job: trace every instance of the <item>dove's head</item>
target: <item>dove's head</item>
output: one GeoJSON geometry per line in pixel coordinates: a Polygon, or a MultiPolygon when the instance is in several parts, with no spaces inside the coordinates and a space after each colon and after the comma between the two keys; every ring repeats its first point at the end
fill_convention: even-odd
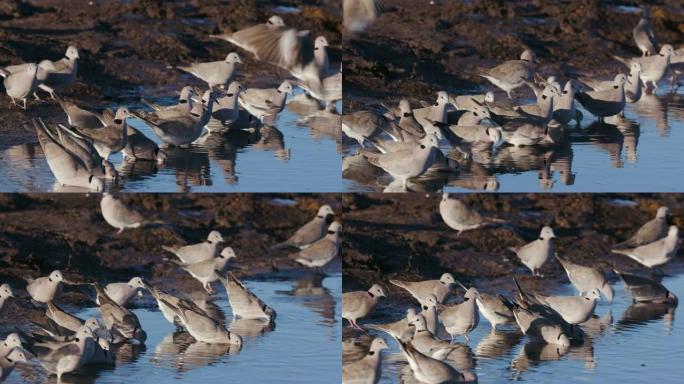
{"type": "Polygon", "coordinates": [[[323,36],[318,36],[315,40],[314,45],[314,49],[316,50],[320,48],[323,48],[328,46],[328,42],[326,38],[323,36]]]}
{"type": "Polygon", "coordinates": [[[456,281],[451,273],[445,273],[443,274],[442,274],[439,280],[442,284],[446,285],[449,287],[454,284],[456,283],[456,281]]]}
{"type": "Polygon", "coordinates": [[[329,226],[327,231],[327,235],[330,236],[337,236],[340,234],[341,230],[342,227],[340,222],[338,221],[333,221],[329,226]]]}
{"type": "Polygon", "coordinates": [[[60,282],[64,281],[63,275],[62,275],[61,271],[57,270],[56,270],[52,272],[51,273],[48,277],[49,281],[52,282],[60,282]]]}
{"type": "Polygon", "coordinates": [[[226,57],[225,62],[230,64],[231,63],[243,63],[240,57],[237,53],[233,52],[230,52],[226,57]]]}
{"type": "Polygon", "coordinates": [[[565,95],[569,94],[574,96],[575,90],[575,84],[573,79],[567,81],[564,87],[562,94],[565,95]]]}
{"type": "Polygon", "coordinates": [[[470,112],[476,117],[481,120],[485,119],[489,119],[491,118],[491,114],[489,108],[485,105],[479,102],[474,98],[470,98],[473,103],[473,107],[472,107],[470,112]]]}
{"type": "Polygon", "coordinates": [[[570,341],[568,337],[558,328],[558,334],[556,337],[556,341],[553,343],[564,347],[569,347],[570,345],[570,341]]]}
{"type": "Polygon", "coordinates": [[[622,85],[628,81],[626,80],[628,80],[626,75],[621,73],[622,74],[617,74],[614,78],[614,84],[615,86],[622,85]]]}
{"type": "Polygon", "coordinates": [[[384,289],[381,285],[377,284],[374,284],[369,288],[368,292],[374,297],[387,297],[386,293],[384,289]]]}
{"type": "Polygon", "coordinates": [[[114,122],[115,124],[120,125],[124,123],[126,119],[130,116],[130,112],[128,108],[126,107],[119,107],[116,112],[114,122]]]}
{"type": "Polygon", "coordinates": [[[282,82],[278,88],[278,91],[282,93],[284,93],[293,94],[294,90],[294,88],[292,84],[289,80],[286,80],[282,82]]]}
{"type": "Polygon", "coordinates": [[[436,134],[434,132],[430,134],[428,134],[423,138],[421,140],[421,149],[430,148],[438,148],[439,146],[439,141],[436,134]]]}
{"type": "Polygon", "coordinates": [[[411,308],[407,309],[406,319],[410,322],[415,317],[417,313],[415,309],[416,308],[411,308]]]}
{"type": "Polygon", "coordinates": [[[486,103],[494,103],[495,101],[495,97],[494,92],[490,91],[489,90],[486,94],[485,92],[484,101],[486,103]]]}
{"type": "Polygon", "coordinates": [[[410,104],[408,100],[406,99],[401,99],[399,103],[399,105],[400,111],[403,117],[408,117],[408,115],[412,114],[412,109],[410,104]]]}
{"type": "Polygon", "coordinates": [[[181,89],[179,97],[179,103],[183,104],[188,102],[190,99],[194,94],[195,93],[193,87],[189,86],[186,86],[181,89]]]}
{"type": "Polygon", "coordinates": [[[669,212],[669,208],[665,206],[662,206],[658,208],[657,212],[656,217],[660,219],[665,219],[667,216],[669,212]]]}
{"type": "Polygon", "coordinates": [[[539,238],[542,240],[548,240],[556,237],[551,227],[550,226],[546,226],[542,228],[539,238]]]}
{"type": "Polygon", "coordinates": [[[216,230],[212,230],[209,234],[206,240],[210,243],[220,243],[224,242],[224,240],[220,232],[216,230]]]}
{"type": "Polygon", "coordinates": [[[4,284],[0,285],[0,298],[13,297],[13,292],[9,284],[4,284]]]}
{"type": "Polygon", "coordinates": [[[635,62],[631,64],[630,69],[630,78],[632,74],[637,74],[641,73],[642,69],[642,67],[641,63],[637,62],[635,62]]]}
{"type": "Polygon", "coordinates": [[[89,189],[90,189],[97,192],[100,192],[104,190],[104,184],[103,180],[93,175],[88,176],[88,181],[89,189]]]}
{"type": "Polygon", "coordinates": [[[23,363],[27,362],[27,359],[23,349],[19,348],[15,348],[4,358],[11,364],[15,364],[19,362],[23,362],[23,363]]]}
{"type": "Polygon", "coordinates": [[[278,27],[282,27],[285,26],[285,23],[281,16],[273,15],[275,16],[272,16],[268,19],[267,24],[278,27]]]}
{"type": "Polygon", "coordinates": [[[317,217],[324,218],[334,215],[334,211],[333,210],[328,204],[320,206],[317,213],[317,217]]]}
{"type": "Polygon", "coordinates": [[[75,46],[70,46],[67,48],[66,55],[65,53],[66,58],[71,59],[71,60],[78,59],[80,58],[78,50],[75,46]]]}
{"type": "Polygon", "coordinates": [[[445,91],[441,91],[437,93],[437,100],[436,104],[439,105],[444,105],[448,103],[449,101],[449,97],[447,92],[445,91]]]}
{"type": "Polygon", "coordinates": [[[435,295],[429,293],[425,299],[425,303],[422,306],[422,310],[427,310],[436,308],[440,303],[438,301],[435,295]]]}
{"type": "Polygon", "coordinates": [[[234,81],[229,84],[226,94],[227,97],[233,97],[239,95],[240,92],[243,91],[243,87],[241,83],[236,81],[234,81]]]}
{"type": "Polygon", "coordinates": [[[600,297],[600,293],[598,289],[594,289],[589,292],[589,293],[585,298],[585,299],[590,300],[598,300],[600,297]]]}
{"type": "Polygon", "coordinates": [[[21,339],[17,333],[9,333],[5,339],[2,344],[7,350],[11,350],[12,348],[21,347],[22,347],[21,339]]]}
{"type": "Polygon", "coordinates": [[[668,234],[667,236],[673,238],[677,238],[678,236],[678,227],[674,225],[673,225],[669,227],[668,234]]]}
{"type": "Polygon", "coordinates": [[[143,289],[146,288],[146,287],[141,277],[133,277],[133,278],[129,280],[128,285],[133,288],[139,288],[143,289]]]}
{"type": "Polygon", "coordinates": [[[88,326],[84,324],[79,328],[78,329],[76,333],[76,337],[75,341],[78,342],[81,340],[84,340],[88,338],[94,338],[94,334],[92,329],[88,326]]]}
{"type": "Polygon", "coordinates": [[[417,331],[421,331],[427,329],[427,326],[426,321],[424,316],[420,314],[417,314],[410,320],[408,324],[409,326],[413,326],[415,327],[417,331]]]}
{"type": "Polygon", "coordinates": [[[536,55],[534,53],[531,49],[525,49],[522,53],[520,57],[521,60],[533,63],[535,63],[536,59],[536,55]]]}
{"type": "Polygon", "coordinates": [[[662,56],[671,56],[675,55],[675,51],[671,44],[666,44],[661,47],[660,54],[662,56]]]}
{"type": "Polygon", "coordinates": [[[232,247],[224,247],[220,254],[220,257],[223,257],[227,259],[228,260],[233,258],[237,258],[237,256],[235,252],[232,247]]]}
{"type": "Polygon", "coordinates": [[[387,344],[383,338],[377,337],[372,341],[369,352],[370,350],[371,354],[373,354],[377,353],[382,350],[387,349],[389,348],[387,344]]]}
{"type": "Polygon", "coordinates": [[[84,327],[85,326],[92,330],[91,331],[95,332],[97,330],[101,328],[101,326],[99,322],[96,317],[90,317],[92,318],[88,318],[84,323],[84,327]]]}

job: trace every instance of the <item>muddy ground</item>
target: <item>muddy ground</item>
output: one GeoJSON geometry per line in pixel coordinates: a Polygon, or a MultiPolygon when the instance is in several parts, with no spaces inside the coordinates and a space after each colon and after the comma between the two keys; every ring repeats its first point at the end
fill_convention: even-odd
{"type": "MultiPolygon", "coordinates": [[[[67,279],[80,282],[97,281],[103,283],[127,281],[134,276],[141,276],[162,289],[205,297],[200,284],[184,271],[163,258],[173,256],[162,249],[162,245],[177,246],[203,241],[212,229],[220,230],[228,246],[235,250],[238,258],[230,261],[237,276],[253,276],[277,272],[295,277],[314,274],[311,270],[300,266],[287,256],[294,250],[271,251],[270,246],[286,239],[301,225],[311,219],[322,204],[330,204],[336,212],[341,212],[339,195],[195,194],[130,194],[120,196],[126,203],[143,211],[152,220],[161,220],[166,224],[126,230],[120,235],[104,221],[100,213],[100,195],[64,194],[0,194],[0,283],[10,283],[17,296],[27,297],[23,277],[45,276],[55,269],[62,269],[67,279]]],[[[10,300],[3,309],[0,331],[11,329],[24,319],[42,320],[43,312],[34,308],[28,300],[10,300]]],[[[86,286],[66,286],[64,296],[57,302],[67,307],[91,305],[92,288],[86,286]]],[[[322,270],[328,273],[340,271],[340,262],[337,258],[322,270]]],[[[215,290],[225,289],[216,283],[215,290]]]]}
{"type": "MultiPolygon", "coordinates": [[[[434,101],[436,91],[444,90],[461,94],[473,93],[495,88],[478,75],[478,67],[488,68],[506,60],[517,59],[525,48],[532,48],[538,57],[540,74],[573,77],[580,73],[591,73],[611,77],[618,71],[627,70],[622,64],[612,59],[610,55],[633,56],[641,54],[632,39],[632,31],[641,14],[618,12],[615,7],[640,5],[641,1],[558,0],[475,0],[471,1],[451,0],[437,1],[435,5],[428,5],[428,1],[402,0],[385,0],[386,10],[365,33],[345,37],[343,48],[344,82],[344,105],[347,112],[369,107],[381,101],[392,103],[403,97],[409,98],[418,107],[417,100],[434,101]]],[[[670,43],[676,48],[684,43],[684,3],[678,1],[657,0],[646,2],[653,6],[652,15],[657,37],[661,43],[670,43]]],[[[516,96],[526,95],[517,90],[516,96]]]]}
{"type": "MultiPolygon", "coordinates": [[[[62,58],[70,43],[79,47],[79,82],[59,95],[80,105],[90,108],[104,108],[123,103],[129,105],[137,103],[141,97],[172,96],[186,84],[205,86],[192,76],[171,67],[197,62],[221,60],[230,52],[236,50],[245,62],[238,70],[238,79],[249,86],[274,86],[289,74],[271,65],[256,61],[249,53],[242,51],[225,41],[209,38],[210,34],[227,33],[263,22],[276,12],[276,7],[295,7],[302,12],[295,14],[285,13],[279,14],[287,24],[302,30],[310,30],[314,36],[325,35],[330,45],[331,63],[339,63],[341,40],[341,6],[339,0],[176,0],[172,1],[152,0],[112,1],[106,0],[4,0],[0,2],[0,66],[47,59],[56,60],[62,58]]],[[[15,107],[8,108],[9,100],[2,89],[0,100],[0,131],[3,137],[0,148],[36,141],[35,136],[22,128],[24,122],[36,116],[42,116],[51,121],[61,121],[65,119],[58,105],[48,97],[42,101],[31,100],[27,112],[15,107]]]]}
{"type": "MultiPolygon", "coordinates": [[[[441,220],[438,207],[442,195],[408,194],[343,194],[344,240],[343,253],[344,291],[367,289],[371,284],[379,282],[389,290],[389,297],[382,306],[389,308],[395,304],[414,301],[407,292],[389,283],[389,279],[416,281],[435,278],[448,271],[465,284],[474,284],[482,291],[510,296],[515,289],[512,277],[516,277],[527,288],[550,292],[569,282],[558,260],[549,260],[542,269],[543,279],[533,278],[528,270],[508,248],[522,245],[537,238],[542,225],[551,225],[557,237],[553,243],[557,254],[576,263],[594,266],[604,271],[613,284],[621,284],[611,269],[647,273],[645,268],[625,256],[611,254],[611,246],[626,239],[644,223],[652,218],[660,204],[671,208],[670,223],[682,227],[684,223],[684,195],[674,194],[647,195],[573,194],[463,194],[463,200],[484,214],[506,220],[508,225],[463,232],[460,237],[441,220]],[[633,206],[624,205],[628,201],[636,202],[633,206]]],[[[668,274],[681,273],[684,269],[683,259],[679,256],[661,269],[668,274]]],[[[458,297],[464,292],[459,288],[454,292],[458,297]]]]}

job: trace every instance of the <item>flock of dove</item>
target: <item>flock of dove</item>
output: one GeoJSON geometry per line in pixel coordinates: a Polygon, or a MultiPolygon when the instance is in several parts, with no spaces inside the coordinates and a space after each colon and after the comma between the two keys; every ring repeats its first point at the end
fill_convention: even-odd
{"type": "MultiPolygon", "coordinates": [[[[0,383],[7,378],[18,363],[26,363],[28,352],[35,357],[46,371],[61,380],[62,376],[88,364],[114,364],[115,354],[111,351],[124,343],[144,344],[147,336],[136,314],[126,307],[129,300],[145,291],[149,292],[155,300],[163,317],[177,328],[186,331],[198,342],[230,345],[238,349],[242,346],[242,336],[228,330],[213,313],[184,296],[175,296],[151,284],[140,277],[133,277],[127,282],[110,283],[103,287],[97,282],[77,282],[64,276],[61,271],[55,270],[48,275],[34,279],[27,277],[25,290],[34,306],[45,311],[45,318],[30,329],[17,329],[0,342],[0,383]],[[83,320],[59,307],[56,302],[62,293],[63,284],[93,286],[101,319],[93,318],[83,320]]],[[[214,294],[212,283],[219,282],[225,287],[234,318],[262,321],[267,324],[275,322],[276,312],[245,286],[229,269],[229,260],[237,257],[231,246],[224,247],[225,241],[220,232],[213,229],[204,242],[177,247],[163,246],[165,250],[176,257],[167,260],[186,271],[210,294],[214,294]]],[[[329,205],[321,205],[314,218],[295,231],[290,238],[271,247],[275,249],[298,249],[288,256],[301,265],[319,270],[339,254],[340,221],[329,221],[336,214],[329,205]]],[[[144,219],[142,212],[105,193],[101,201],[101,211],[106,223],[117,229],[119,234],[126,229],[163,224],[159,221],[144,219]]],[[[10,284],[1,284],[0,289],[0,312],[8,299],[24,300],[24,296],[16,298],[10,284]]]]}
{"type": "Polygon", "coordinates": [[[669,43],[658,47],[648,8],[645,8],[641,19],[632,32],[637,46],[643,53],[642,57],[624,58],[613,56],[629,68],[629,72],[616,75],[613,80],[585,77],[567,80],[563,86],[555,75],[542,80],[536,73],[537,64],[535,53],[529,49],[524,50],[519,59],[506,61],[492,68],[481,70],[480,75],[509,96],[509,106],[496,99],[494,92],[472,95],[453,95],[444,91],[438,92],[436,101],[431,104],[423,103],[423,107],[414,109],[406,98],[399,101],[398,109],[385,106],[386,111],[358,111],[343,115],[342,131],[361,146],[360,153],[370,165],[382,169],[395,179],[388,191],[407,190],[409,181],[429,172],[450,172],[454,166],[439,148],[441,140],[446,140],[450,146],[469,157],[473,153],[506,144],[516,146],[552,146],[560,143],[564,131],[573,123],[579,126],[584,114],[576,107],[575,100],[600,121],[618,119],[622,116],[626,103],[637,103],[644,92],[655,92],[660,81],[670,72],[673,84],[676,77],[684,72],[684,47],[676,50],[669,43]],[[532,89],[536,97],[536,104],[516,105],[511,92],[526,86],[532,89]]]}
{"type": "MultiPolygon", "coordinates": [[[[479,324],[481,313],[495,330],[498,325],[515,324],[531,340],[553,345],[566,351],[572,340],[582,340],[584,331],[579,326],[591,319],[599,298],[612,302],[614,291],[605,275],[596,268],[575,263],[554,253],[553,241],[555,235],[551,227],[544,226],[536,240],[522,246],[510,249],[531,272],[533,276],[544,277],[538,272],[544,264],[555,257],[563,267],[570,282],[578,292],[578,296],[556,296],[525,290],[514,277],[517,295],[513,301],[504,296],[481,292],[474,286],[468,287],[456,280],[451,273],[444,273],[438,280],[412,281],[389,280],[389,283],[404,289],[419,303],[421,311],[408,307],[406,317],[395,322],[383,324],[366,324],[367,328],[383,332],[395,339],[415,378],[420,382],[429,384],[477,381],[475,374],[469,371],[460,372],[444,360],[460,345],[454,343],[455,338],[462,336],[469,342],[469,335],[479,324]],[[462,302],[456,304],[445,303],[456,284],[465,291],[462,302]]],[[[614,246],[612,252],[629,257],[650,270],[666,263],[677,255],[678,249],[678,227],[667,225],[668,207],[660,207],[654,218],[643,225],[627,240],[614,246]]],[[[439,211],[444,222],[459,233],[495,225],[504,225],[502,220],[485,216],[461,201],[444,194],[439,206],[439,211]]],[[[364,357],[343,364],[343,384],[376,384],[381,376],[381,350],[389,348],[383,337],[375,337],[364,357]]],[[[656,303],[676,306],[679,299],[656,279],[638,274],[615,270],[636,303],[656,303]]],[[[387,291],[379,282],[367,290],[343,293],[342,317],[355,329],[366,332],[358,322],[369,314],[381,298],[387,297],[387,291]]]]}
{"type": "Polygon", "coordinates": [[[262,124],[273,124],[276,115],[284,109],[287,97],[293,93],[296,86],[301,88],[311,97],[327,105],[325,110],[335,109],[334,102],[342,98],[341,71],[330,68],[327,49],[328,43],[324,36],[311,37],[309,31],[302,31],[286,26],[281,16],[273,16],[266,22],[228,34],[210,36],[227,41],[252,54],[259,60],[267,62],[289,71],[296,80],[285,80],[275,88],[248,88],[234,80],[239,66],[242,62],[239,54],[231,51],[223,61],[195,63],[177,68],[203,80],[209,88],[205,91],[188,86],[180,90],[177,105],[160,105],[147,100],[141,101],[153,110],[132,112],[124,105],[114,111],[107,109],[101,113],[87,110],[54,95],[75,82],[77,77],[79,52],[75,46],[69,46],[63,59],[56,61],[44,60],[39,63],[25,63],[6,67],[0,70],[6,92],[14,106],[22,100],[24,110],[28,99],[32,95],[38,99],[37,91],[45,91],[58,101],[66,116],[67,124],[48,125],[39,117],[33,120],[31,129],[35,131],[50,168],[58,183],[103,192],[105,179],[117,179],[117,171],[108,160],[111,154],[122,152],[125,159],[165,162],[166,156],[156,143],[127,123],[126,119],[133,114],[147,124],[163,142],[170,146],[185,146],[202,140],[211,134],[219,134],[242,129],[254,130],[262,124]]]}

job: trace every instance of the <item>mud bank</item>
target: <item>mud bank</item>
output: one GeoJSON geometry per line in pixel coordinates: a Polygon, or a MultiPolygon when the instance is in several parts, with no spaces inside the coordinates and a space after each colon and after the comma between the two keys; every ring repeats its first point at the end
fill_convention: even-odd
{"type": "MultiPolygon", "coordinates": [[[[380,101],[394,102],[403,97],[417,104],[417,100],[432,101],[437,91],[444,90],[461,94],[478,92],[495,88],[479,76],[478,67],[491,67],[503,61],[518,58],[523,49],[529,47],[535,51],[539,62],[539,73],[546,76],[574,77],[581,73],[612,76],[618,71],[627,71],[622,64],[612,59],[610,55],[635,56],[641,54],[632,40],[632,30],[640,18],[638,6],[640,2],[612,2],[593,0],[569,1],[536,0],[518,1],[490,0],[458,1],[437,1],[435,5],[411,0],[387,0],[385,11],[364,34],[346,36],[343,44],[344,98],[345,111],[353,111],[368,107],[380,101]]],[[[652,17],[659,43],[671,43],[675,48],[684,44],[684,9],[681,3],[661,0],[648,2],[652,7],[652,17]]]]}
{"type": "MultiPolygon", "coordinates": [[[[80,51],[78,83],[59,95],[87,108],[100,109],[118,104],[136,105],[141,97],[173,96],[183,85],[203,85],[199,80],[172,67],[193,62],[222,60],[228,52],[235,50],[241,54],[244,63],[238,71],[238,79],[250,86],[272,86],[289,75],[271,65],[258,62],[251,55],[221,40],[208,38],[210,34],[226,33],[263,22],[277,12],[289,26],[327,36],[332,63],[339,63],[341,39],[341,7],[338,0],[243,1],[197,0],[164,1],[160,0],[109,1],[69,0],[5,0],[0,6],[0,66],[51,59],[56,60],[62,57],[68,45],[76,45],[80,51]]],[[[56,103],[48,98],[41,101],[30,100],[27,112],[15,107],[11,108],[3,89],[0,98],[0,114],[3,118],[2,129],[3,138],[0,149],[19,144],[36,141],[35,135],[23,129],[23,125],[33,117],[40,116],[50,121],[63,122],[65,117],[56,103]]]]}

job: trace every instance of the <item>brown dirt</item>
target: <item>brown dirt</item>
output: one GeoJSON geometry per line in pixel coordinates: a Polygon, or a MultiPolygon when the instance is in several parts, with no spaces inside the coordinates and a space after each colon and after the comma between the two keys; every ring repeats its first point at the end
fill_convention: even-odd
{"type": "MultiPolygon", "coordinates": [[[[642,1],[622,1],[612,2],[593,0],[527,0],[519,1],[507,0],[439,1],[437,5],[427,5],[427,1],[403,0],[386,0],[387,9],[366,33],[353,36],[346,36],[343,45],[344,85],[344,103],[346,110],[353,111],[368,107],[380,101],[395,102],[402,96],[415,102],[419,100],[432,101],[437,91],[444,90],[461,94],[477,92],[494,87],[478,76],[478,67],[490,67],[502,61],[518,58],[523,49],[528,47],[534,50],[540,63],[539,72],[546,76],[553,74],[565,78],[584,71],[609,76],[625,69],[623,65],[611,59],[611,55],[630,56],[641,55],[633,41],[631,32],[641,15],[616,12],[613,7],[620,5],[636,5],[642,1]]],[[[658,0],[647,2],[653,6],[652,14],[658,40],[676,46],[684,44],[684,7],[681,2],[658,0]]]]}
{"type": "MultiPolygon", "coordinates": [[[[614,266],[621,270],[647,273],[645,269],[627,257],[610,253],[611,246],[627,238],[644,223],[653,217],[658,206],[665,205],[671,208],[670,223],[682,227],[684,223],[684,195],[666,194],[613,195],[609,194],[465,194],[460,198],[484,214],[506,220],[510,225],[492,227],[464,232],[459,236],[441,220],[438,207],[442,195],[408,194],[367,194],[363,195],[343,195],[344,236],[345,240],[343,257],[344,291],[366,289],[373,283],[380,282],[389,289],[389,303],[412,300],[405,291],[388,283],[388,279],[417,280],[436,278],[448,271],[465,284],[473,284],[486,292],[510,294],[514,289],[512,277],[518,278],[524,286],[534,289],[551,291],[568,282],[565,272],[556,260],[549,260],[542,269],[543,279],[533,278],[528,270],[508,248],[524,244],[536,238],[542,225],[551,225],[557,237],[554,243],[555,251],[561,256],[581,264],[595,266],[607,273],[610,280],[617,281],[617,276],[611,271],[614,266]],[[611,203],[616,199],[631,200],[639,204],[635,206],[621,206],[611,203]]],[[[684,265],[680,256],[662,268],[666,274],[682,273],[684,265]]]]}
{"type": "MultiPolygon", "coordinates": [[[[23,277],[35,277],[47,275],[54,269],[62,269],[66,278],[75,281],[91,281],[95,279],[101,283],[124,281],[138,275],[167,290],[202,293],[201,285],[184,271],[162,258],[173,256],[162,249],[161,245],[181,245],[203,241],[211,229],[218,229],[239,257],[230,264],[237,267],[234,271],[239,277],[278,272],[297,276],[313,272],[301,267],[286,256],[294,250],[271,251],[269,247],[285,239],[313,216],[321,204],[330,204],[337,212],[341,209],[339,195],[195,194],[130,194],[120,197],[128,204],[149,213],[150,219],[161,220],[167,224],[127,230],[119,235],[101,217],[99,206],[100,195],[64,194],[0,194],[0,283],[9,283],[15,291],[15,295],[27,297],[23,277]],[[273,205],[269,202],[275,198],[296,200],[296,206],[273,205]]],[[[14,326],[24,318],[40,319],[43,312],[36,309],[26,300],[11,300],[4,309],[0,329],[14,326]]],[[[89,289],[83,286],[66,287],[64,298],[58,302],[69,306],[90,304],[89,289]]],[[[340,260],[335,260],[325,268],[324,272],[340,272],[340,260]]]]}
{"type": "MultiPolygon", "coordinates": [[[[80,52],[78,83],[60,95],[81,105],[91,108],[104,108],[120,103],[130,105],[137,103],[140,97],[171,96],[185,84],[204,85],[189,74],[168,67],[200,61],[222,60],[228,52],[238,49],[227,42],[208,38],[210,34],[225,33],[263,22],[271,16],[275,6],[296,6],[303,11],[299,14],[281,14],[287,24],[302,30],[310,30],[314,35],[323,34],[329,41],[332,62],[340,62],[341,24],[341,7],[337,0],[240,1],[202,0],[187,0],[165,1],[159,0],[105,1],[73,0],[3,0],[0,5],[0,66],[26,62],[36,62],[48,58],[54,60],[62,58],[68,45],[75,44],[80,52]]],[[[35,136],[21,128],[32,117],[39,116],[60,122],[65,118],[57,104],[50,100],[30,101],[28,111],[10,107],[4,93],[0,98],[0,113],[3,117],[2,140],[0,149],[19,144],[36,141],[35,136]]],[[[246,52],[238,51],[245,62],[238,74],[240,80],[251,86],[271,85],[287,75],[273,66],[259,62],[246,52]]]]}

